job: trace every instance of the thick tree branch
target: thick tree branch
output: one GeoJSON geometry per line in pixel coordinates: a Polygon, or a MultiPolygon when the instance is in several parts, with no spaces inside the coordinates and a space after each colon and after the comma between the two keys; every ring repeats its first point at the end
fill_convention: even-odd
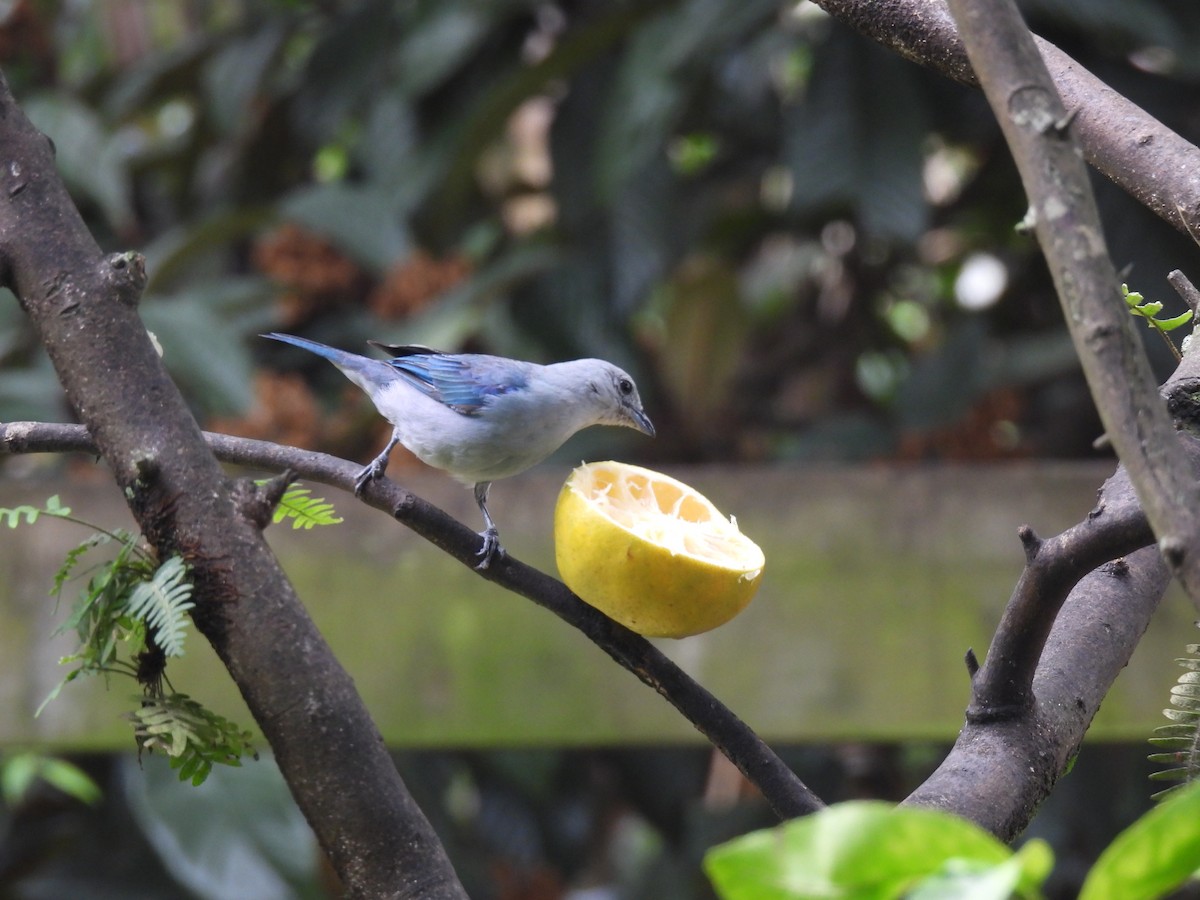
{"type": "MultiPolygon", "coordinates": [[[[1071,129],[1089,164],[1179,231],[1194,235],[1200,234],[1200,150],[1094,76],[1052,44],[1037,37],[1036,42],[1066,108],[1075,114],[1071,129]]],[[[959,82],[973,85],[977,82],[944,0],[813,0],[823,10],[873,40],[912,61],[931,68],[959,82]]]]}
{"type": "Polygon", "coordinates": [[[103,258],[56,173],[51,144],[27,120],[0,77],[0,281],[14,291],[47,349],[69,401],[94,438],[142,530],[162,558],[178,552],[187,560],[196,589],[194,619],[227,667],[274,752],[288,785],[351,896],[461,898],[465,895],[434,832],[402,784],[380,736],[353,685],[306,614],[253,521],[240,515],[222,472],[148,338],[134,308],[145,276],[136,253],[103,258]]]}
{"type": "Polygon", "coordinates": [[[1199,455],[1189,429],[1178,438],[1166,408],[1182,424],[1194,420],[1195,355],[1189,355],[1164,389],[1168,402],[1150,394],[1150,372],[1119,295],[1085,172],[1068,137],[1070,123],[1031,37],[1010,1],[949,0],[973,64],[1018,163],[1035,216],[1038,233],[1095,400],[1123,464],[1101,493],[1100,502],[1087,521],[1045,543],[1023,532],[1028,562],[983,666],[973,678],[974,696],[967,723],[947,760],[907,801],[941,807],[969,817],[1006,840],[1019,834],[1072,759],[1105,693],[1137,643],[1168,581],[1166,558],[1196,600],[1200,586],[1200,570],[1191,559],[1200,543],[1195,514],[1198,491],[1193,462],[1199,455]],[[1075,586],[1060,612],[1057,607],[1074,574],[1111,552],[1127,552],[1147,537],[1131,484],[1159,540],[1162,555],[1145,549],[1095,570],[1075,586]]]}
{"type": "MultiPolygon", "coordinates": [[[[966,723],[949,755],[932,775],[905,802],[938,807],[969,818],[1006,840],[1017,838],[1073,760],[1104,697],[1134,651],[1171,578],[1157,548],[1130,549],[1151,542],[1151,532],[1123,466],[1100,490],[1097,506],[1084,521],[1058,537],[1039,542],[1027,528],[1021,532],[1028,563],[994,637],[985,668],[972,674],[973,696],[966,723]],[[1071,579],[1091,562],[1110,553],[1128,555],[1095,569],[1071,588],[1071,579]]],[[[1200,353],[1188,353],[1161,391],[1179,428],[1178,439],[1192,463],[1193,473],[1200,470],[1200,353]]]]}
{"type": "Polygon", "coordinates": [[[976,73],[1013,154],[1034,214],[1037,235],[1051,272],[1069,330],[1106,433],[1126,469],[1169,566],[1200,609],[1200,490],[1182,445],[1174,439],[1174,426],[1157,391],[1149,363],[1118,288],[1119,281],[1105,246],[1102,229],[1085,166],[1070,135],[1072,117],[1062,103],[1031,36],[1012,1],[950,0],[950,7],[976,73]]]}
{"type": "MultiPolygon", "coordinates": [[[[507,555],[482,572],[477,570],[478,534],[437,508],[388,479],[376,479],[361,497],[369,505],[389,514],[481,576],[537,603],[579,630],[614,659],[671,703],[761,791],[767,802],[782,819],[819,810],[824,805],[744,722],[649,642],[582,601],[558,580],[507,555]]],[[[226,462],[275,471],[286,470],[300,477],[352,492],[360,466],[329,455],[215,433],[204,434],[216,457],[226,462]]],[[[0,424],[0,453],[94,451],[93,442],[83,426],[65,424],[22,422],[0,424]]]]}
{"type": "Polygon", "coordinates": [[[1153,534],[1122,469],[1101,489],[1097,506],[1085,520],[1047,541],[1038,540],[1026,526],[1020,535],[1026,548],[1027,564],[1002,617],[982,667],[973,680],[972,704],[968,710],[968,722],[981,723],[1023,715],[1034,707],[1034,678],[1047,640],[1063,602],[1083,577],[1103,564],[1153,543],[1153,534]]]}
{"type": "MultiPolygon", "coordinates": [[[[1022,528],[1027,564],[990,646],[985,667],[972,675],[973,694],[965,725],[946,760],[905,802],[944,809],[971,819],[1006,840],[1017,838],[1073,760],[1103,699],[1133,653],[1171,578],[1152,538],[1152,534],[1123,467],[1100,490],[1097,505],[1088,518],[1057,537],[1041,541],[1022,528]],[[1094,569],[1071,587],[1081,571],[1108,554],[1125,556],[1094,569]]],[[[1162,390],[1179,422],[1197,421],[1196,387],[1200,385],[1200,357],[1190,354],[1162,390]]],[[[1186,431],[1179,438],[1200,471],[1200,442],[1186,431]]]]}
{"type": "Polygon", "coordinates": [[[1036,702],[1032,709],[1017,717],[979,723],[968,720],[943,764],[904,802],[938,808],[969,818],[1007,842],[1013,840],[1025,829],[1039,806],[1074,759],[1092,719],[1119,672],[1126,665],[1158,605],[1170,576],[1156,548],[1148,547],[1091,572],[1072,590],[1057,618],[1042,656],[1033,687],[1036,702]]]}

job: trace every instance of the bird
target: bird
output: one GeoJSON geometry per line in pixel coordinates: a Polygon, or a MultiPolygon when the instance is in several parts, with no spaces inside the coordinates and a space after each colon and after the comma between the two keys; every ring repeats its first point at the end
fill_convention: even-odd
{"type": "Polygon", "coordinates": [[[634,380],[621,368],[600,359],[581,359],[544,365],[485,354],[440,352],[427,347],[366,342],[389,356],[385,359],[371,358],[294,335],[272,332],[260,336],[290,344],[325,358],[367,394],[380,414],[394,426],[386,446],[356,477],[354,492],[356,496],[385,472],[390,453],[399,442],[425,463],[471,487],[485,524],[477,569],[485,570],[505,552],[487,505],[491,482],[518,474],[544,460],[579,430],[595,425],[624,426],[654,438],[655,428],[645,411],[634,380]]]}

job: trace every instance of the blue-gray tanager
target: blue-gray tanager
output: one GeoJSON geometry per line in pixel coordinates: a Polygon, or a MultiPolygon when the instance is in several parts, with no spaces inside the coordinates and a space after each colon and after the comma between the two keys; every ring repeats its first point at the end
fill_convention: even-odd
{"type": "Polygon", "coordinates": [[[634,381],[622,369],[599,359],[584,359],[545,365],[480,354],[446,354],[418,346],[400,346],[369,342],[393,358],[380,361],[292,335],[272,333],[262,336],[301,347],[329,360],[368,395],[380,413],[393,425],[393,434],[382,452],[362,470],[355,482],[355,495],[385,471],[390,451],[400,442],[424,462],[475,488],[473,494],[486,523],[478,568],[486,569],[495,556],[504,552],[486,505],[491,482],[526,470],[549,456],[577,431],[593,425],[629,426],[653,437],[655,430],[643,407],[634,381]]]}

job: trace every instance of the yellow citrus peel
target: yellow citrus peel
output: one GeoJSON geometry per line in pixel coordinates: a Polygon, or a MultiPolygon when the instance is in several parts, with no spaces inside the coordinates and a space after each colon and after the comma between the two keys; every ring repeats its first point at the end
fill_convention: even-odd
{"type": "Polygon", "coordinates": [[[633,465],[610,461],[583,465],[574,470],[559,495],[555,515],[555,542],[557,565],[564,582],[585,601],[632,630],[650,637],[684,637],[713,629],[734,617],[749,603],[760,584],[765,561],[761,549],[739,531],[734,519],[727,519],[698,491],[666,475],[633,465]]]}

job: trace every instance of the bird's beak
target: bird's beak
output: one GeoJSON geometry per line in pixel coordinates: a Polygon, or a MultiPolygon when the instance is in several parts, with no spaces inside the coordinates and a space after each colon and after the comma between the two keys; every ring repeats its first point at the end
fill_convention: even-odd
{"type": "Polygon", "coordinates": [[[627,407],[626,411],[628,415],[630,426],[651,437],[655,437],[656,431],[650,419],[642,409],[638,408],[627,407]]]}

